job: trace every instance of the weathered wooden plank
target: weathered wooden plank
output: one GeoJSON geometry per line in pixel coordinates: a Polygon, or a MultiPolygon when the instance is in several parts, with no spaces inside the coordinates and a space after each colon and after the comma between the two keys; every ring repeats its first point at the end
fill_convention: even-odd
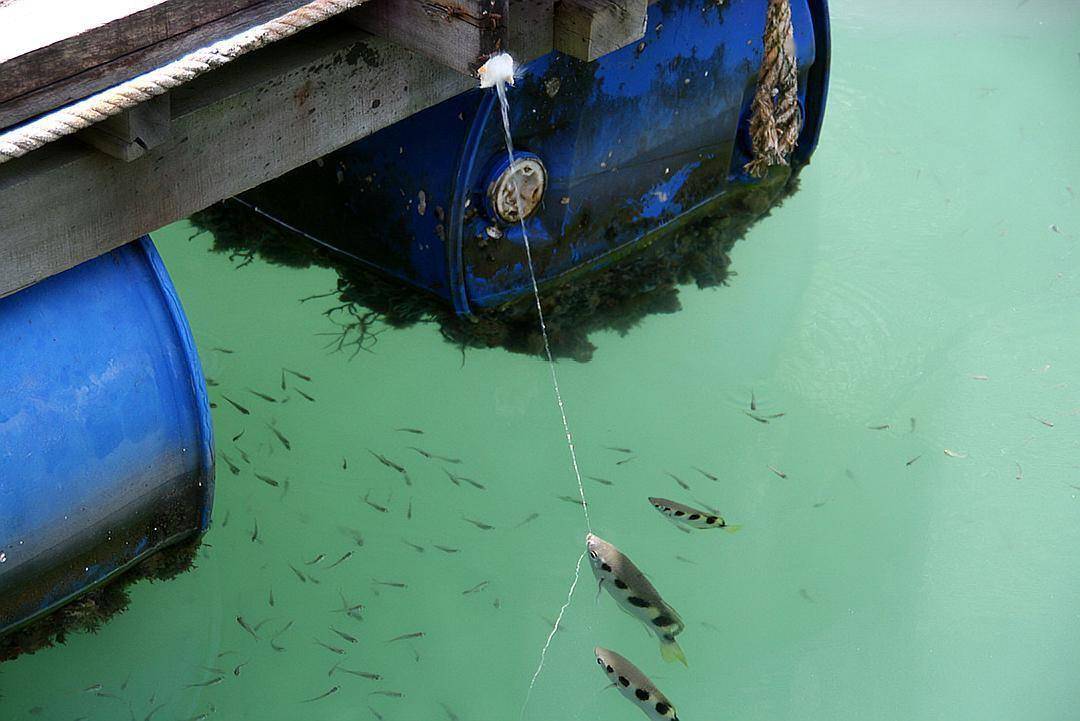
{"type": "Polygon", "coordinates": [[[525,64],[552,51],[554,47],[554,0],[510,0],[509,5],[508,41],[507,49],[519,64],[525,64]]]}
{"type": "Polygon", "coordinates": [[[374,0],[347,14],[349,20],[362,29],[389,40],[447,66],[465,75],[474,76],[477,68],[491,55],[507,47],[507,0],[374,0]]]}
{"type": "Polygon", "coordinates": [[[156,147],[167,139],[171,120],[170,95],[166,93],[98,123],[78,133],[76,137],[110,156],[128,162],[142,156],[146,151],[156,147]]]}
{"type": "MultiPolygon", "coordinates": [[[[149,44],[108,61],[90,67],[45,85],[41,85],[0,103],[0,128],[8,127],[57,107],[62,106],[179,58],[185,54],[277,17],[305,4],[310,0],[261,0],[212,21],[190,28],[186,32],[169,36],[159,42],[149,44]]],[[[0,67],[0,77],[5,79],[0,85],[6,85],[9,74],[0,67]]]]}
{"type": "Polygon", "coordinates": [[[648,0],[559,0],[555,5],[554,28],[554,46],[559,51],[585,61],[590,61],[641,39],[645,31],[645,20],[648,0]]]}
{"type": "Polygon", "coordinates": [[[0,86],[0,102],[7,100],[188,31],[263,1],[261,0],[110,0],[87,3],[92,11],[88,18],[81,12],[73,12],[69,0],[38,0],[0,6],[0,75],[6,79],[0,86]],[[27,41],[36,43],[28,48],[27,41]]]}
{"type": "Polygon", "coordinates": [[[0,295],[5,295],[79,263],[228,196],[239,193],[464,90],[475,81],[379,38],[359,37],[355,29],[328,24],[245,57],[172,92],[173,120],[168,139],[130,163],[119,163],[70,137],[0,166],[0,295]]]}

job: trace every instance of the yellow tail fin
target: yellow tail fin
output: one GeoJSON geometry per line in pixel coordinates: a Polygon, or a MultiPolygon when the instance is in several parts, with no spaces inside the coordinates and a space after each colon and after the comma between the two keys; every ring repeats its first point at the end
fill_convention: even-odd
{"type": "Polygon", "coordinates": [[[679,661],[685,666],[688,666],[684,652],[675,640],[661,640],[661,653],[664,660],[668,662],[679,661]]]}
{"type": "Polygon", "coordinates": [[[737,524],[735,525],[727,525],[723,526],[724,530],[730,533],[734,533],[740,530],[742,526],[737,524]]]}

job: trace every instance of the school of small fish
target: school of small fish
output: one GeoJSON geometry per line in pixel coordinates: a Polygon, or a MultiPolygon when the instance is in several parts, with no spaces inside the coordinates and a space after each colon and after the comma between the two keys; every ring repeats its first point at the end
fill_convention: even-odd
{"type": "MultiPolygon", "coordinates": [[[[310,687],[295,703],[315,707],[335,696],[367,699],[362,707],[375,719],[393,718],[393,709],[381,707],[407,698],[407,688],[391,688],[384,671],[357,661],[353,648],[400,649],[421,664],[425,630],[407,627],[379,636],[364,632],[367,604],[338,588],[341,604],[320,609],[327,616],[314,636],[301,637],[275,589],[287,581],[281,579],[261,592],[265,608],[247,607],[235,615],[235,629],[244,637],[234,649],[220,652],[214,660],[198,667],[177,682],[180,690],[191,694],[215,691],[255,672],[249,670],[268,661],[257,653],[258,646],[269,647],[269,658],[288,659],[290,649],[306,644],[326,657],[326,683],[310,687]]],[[[662,660],[691,666],[678,640],[688,625],[646,572],[637,566],[625,551],[591,531],[586,536],[586,554],[597,585],[597,601],[605,593],[617,607],[656,638],[662,660]]],[[[490,484],[450,470],[469,466],[464,458],[429,450],[431,434],[418,427],[387,429],[422,445],[401,445],[390,450],[358,448],[341,457],[340,470],[348,475],[352,457],[367,458],[367,472],[383,473],[398,486],[388,494],[371,488],[355,494],[358,515],[375,514],[412,521],[414,513],[413,475],[426,482],[417,465],[431,466],[428,472],[468,494],[487,490],[490,484]]],[[[314,383],[309,375],[282,368],[280,375],[281,394],[244,387],[243,394],[215,392],[227,404],[222,412],[233,412],[249,425],[231,436],[231,447],[217,453],[231,476],[259,482],[253,486],[282,500],[291,478],[269,468],[273,453],[291,453],[296,447],[287,428],[237,398],[253,398],[268,409],[290,402],[296,383],[314,383]]],[[[695,486],[720,482],[720,476],[705,468],[690,466],[659,480],[675,495],[684,494],[692,503],[657,495],[646,498],[653,509],[682,533],[739,530],[717,509],[695,498],[695,486]]],[[[333,588],[365,547],[365,532],[355,527],[337,526],[339,543],[278,560],[285,574],[309,588],[329,582],[333,588]]],[[[612,687],[650,719],[679,721],[675,705],[639,667],[615,651],[596,645],[593,656],[612,687]]],[[[477,537],[516,531],[541,517],[542,513],[526,509],[492,518],[470,514],[467,503],[454,519],[477,537]]],[[[168,706],[155,692],[139,713],[125,691],[126,683],[116,689],[97,682],[83,689],[86,696],[128,703],[132,716],[152,720],[168,706]]],[[[453,591],[466,599],[482,599],[497,610],[503,605],[498,579],[472,576],[453,591]]],[[[400,543],[418,554],[453,555],[468,549],[436,542],[418,527],[399,536],[400,543]]],[[[369,596],[411,592],[413,578],[367,577],[369,596]]],[[[739,409],[764,428],[788,415],[784,412],[764,413],[752,393],[748,409],[739,409]]],[[[240,531],[252,544],[263,544],[267,532],[253,513],[240,531]]],[[[641,457],[630,447],[608,446],[613,466],[620,467],[641,457]]],[[[582,497],[552,493],[552,510],[565,504],[587,507],[582,497]]],[[[870,422],[864,426],[870,431],[892,431],[909,423],[870,422]]],[[[600,486],[617,488],[616,477],[585,476],[600,486]]],[[[965,451],[939,447],[946,458],[968,459],[965,451]]],[[[189,720],[215,718],[212,702],[189,720]]],[[[543,617],[552,632],[565,631],[567,624],[543,617]]],[[[227,509],[215,523],[224,529],[235,509],[227,509]]],[[[788,473],[770,464],[765,467],[780,479],[789,479],[788,473]]],[[[1047,428],[1054,428],[1054,422],[1031,414],[1030,419],[1047,428]]],[[[807,604],[817,602],[805,587],[797,593],[807,604]]],[[[448,719],[459,718],[446,702],[439,702],[448,719]]],[[[910,467],[926,455],[921,452],[905,460],[910,467]]],[[[693,566],[698,561],[676,554],[674,559],[693,566]]],[[[694,619],[695,624],[720,630],[706,620],[694,619]]],[[[1024,471],[1017,462],[1014,476],[1022,481],[1024,471]]],[[[314,402],[314,395],[300,394],[306,402],[314,402]]],[[[910,432],[915,433],[916,418],[910,418],[910,432]]],[[[812,504],[819,509],[829,499],[812,504]]]]}

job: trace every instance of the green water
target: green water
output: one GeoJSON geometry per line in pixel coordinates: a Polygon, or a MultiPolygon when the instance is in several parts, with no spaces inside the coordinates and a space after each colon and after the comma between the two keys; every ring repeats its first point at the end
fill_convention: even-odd
{"type": "MultiPolygon", "coordinates": [[[[597,333],[591,363],[559,362],[558,372],[583,472],[614,484],[585,480],[594,530],[629,553],[683,617],[689,669],[661,661],[654,638],[601,595],[587,567],[531,697],[526,719],[609,720],[644,718],[606,684],[591,655],[598,643],[633,659],[675,703],[683,720],[1080,719],[1080,333],[1080,139],[1080,5],[1069,2],[838,2],[833,3],[834,63],[825,131],[800,191],[735,247],[729,288],[681,291],[681,312],[649,317],[627,334],[597,333]],[[646,503],[649,494],[716,505],[741,532],[680,534],[646,503]],[[753,391],[760,414],[786,414],[763,425],[744,415],[753,391]],[[630,447],[636,460],[616,466],[625,456],[604,446],[630,447]]],[[[2,719],[141,719],[162,703],[153,719],[350,720],[517,720],[545,638],[568,589],[585,530],[581,508],[557,497],[577,493],[546,366],[539,360],[494,349],[461,353],[429,325],[383,331],[374,347],[353,359],[324,350],[331,298],[300,304],[297,299],[333,290],[337,275],[326,269],[291,270],[257,260],[240,269],[182,222],[154,235],[190,317],[212,387],[218,449],[241,467],[236,477],[220,459],[213,528],[195,570],[171,582],[136,585],[130,608],[100,631],[0,667],[2,719]],[[406,466],[413,485],[369,455],[369,449],[406,466]],[[363,605],[362,621],[339,613],[341,595],[363,605]],[[423,458],[408,446],[463,460],[454,466],[423,458]],[[280,390],[282,365],[312,376],[310,383],[291,376],[280,390]],[[373,680],[330,670],[334,664],[383,676],[373,680]],[[236,615],[261,626],[257,642],[236,623],[236,615]],[[443,467],[487,486],[450,483],[443,467]],[[222,392],[252,411],[244,417],[221,399],[222,392]],[[271,404],[248,392],[249,387],[288,401],[271,404]],[[267,427],[271,422],[292,442],[286,450],[267,427]],[[99,683],[118,699],[82,690],[99,683]],[[290,484],[272,489],[256,472],[290,484]],[[340,528],[362,532],[360,548],[340,528]],[[300,582],[288,564],[319,581],[300,582]],[[481,531],[463,516],[495,526],[481,531]]]]}

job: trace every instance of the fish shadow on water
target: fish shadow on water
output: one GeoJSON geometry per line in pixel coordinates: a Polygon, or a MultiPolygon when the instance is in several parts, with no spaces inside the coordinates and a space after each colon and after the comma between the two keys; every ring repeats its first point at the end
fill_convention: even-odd
{"type": "MultiPolygon", "coordinates": [[[[737,186],[710,203],[702,212],[645,243],[639,243],[616,262],[565,281],[542,284],[541,298],[553,355],[586,363],[598,349],[589,336],[598,331],[613,330],[624,336],[647,316],[680,311],[679,286],[694,283],[699,289],[726,285],[730,274],[730,250],[754,223],[798,189],[798,172],[778,168],[759,184],[737,186]]],[[[479,311],[473,319],[459,317],[447,302],[342,256],[264,218],[243,205],[226,201],[194,214],[190,219],[197,231],[212,233],[211,251],[225,254],[241,268],[257,259],[292,268],[331,267],[339,276],[334,290],[301,301],[334,298],[338,304],[322,312],[330,323],[328,348],[353,355],[372,350],[385,328],[405,328],[422,323],[436,324],[445,341],[464,349],[501,347],[510,352],[542,356],[544,351],[533,298],[527,294],[499,308],[479,311]]]]}

